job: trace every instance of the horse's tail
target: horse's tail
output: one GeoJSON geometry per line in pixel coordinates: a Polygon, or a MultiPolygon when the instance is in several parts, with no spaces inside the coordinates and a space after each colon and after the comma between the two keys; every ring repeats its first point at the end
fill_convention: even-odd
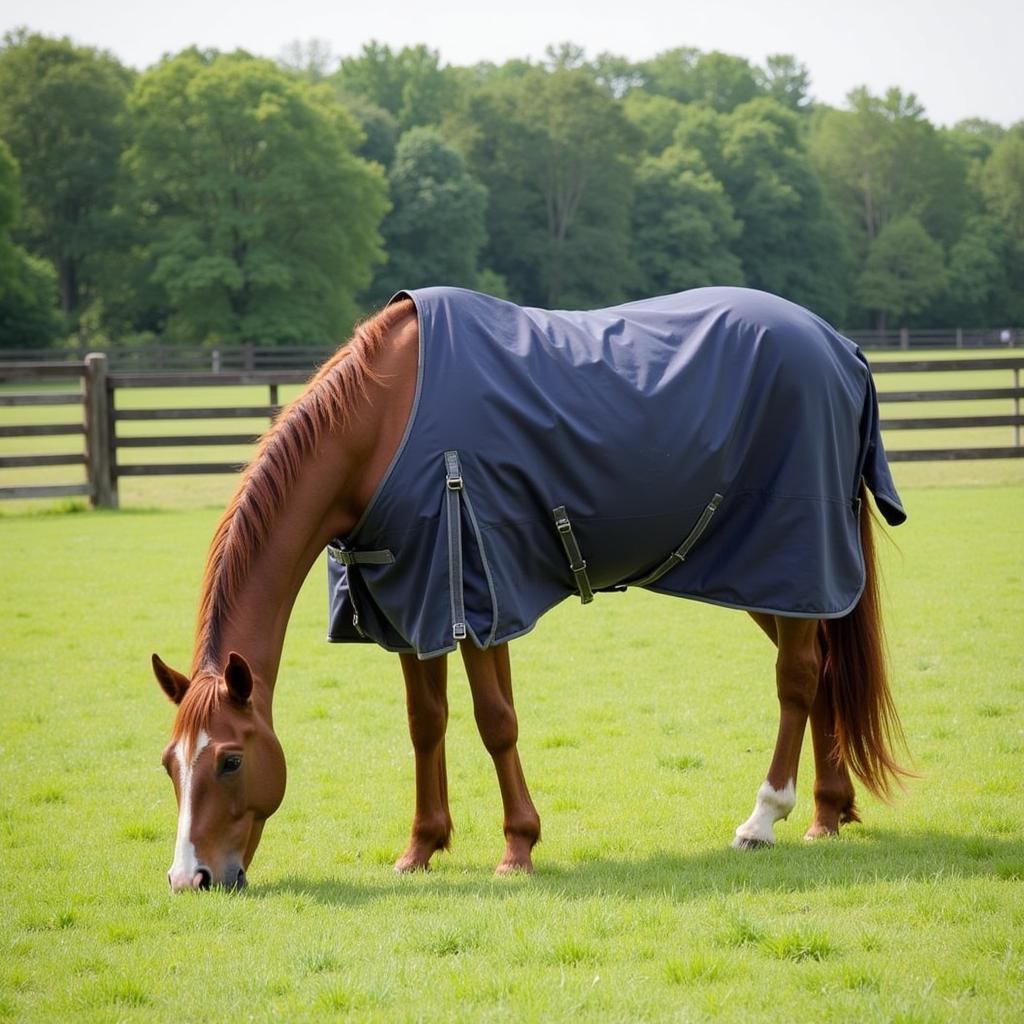
{"type": "Polygon", "coordinates": [[[886,800],[890,798],[894,783],[902,787],[902,778],[914,774],[898,764],[893,753],[894,744],[906,748],[906,741],[892,697],[888,680],[886,648],[882,626],[875,547],[867,491],[862,482],[860,527],[866,579],[863,593],[855,608],[843,618],[822,620],[824,659],[822,680],[836,742],[831,754],[836,763],[844,763],[872,793],[886,800]]]}

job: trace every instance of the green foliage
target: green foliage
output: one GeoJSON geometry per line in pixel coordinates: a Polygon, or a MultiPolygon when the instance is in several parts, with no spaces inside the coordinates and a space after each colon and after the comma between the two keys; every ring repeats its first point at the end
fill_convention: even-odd
{"type": "Polygon", "coordinates": [[[998,326],[1024,322],[1024,131],[973,118],[938,130],[911,93],[852,91],[843,110],[811,104],[809,71],[794,55],[774,54],[758,66],[733,55],[680,47],[637,63],[610,52],[592,58],[573,41],[549,46],[544,60],[442,67],[438,52],[423,45],[395,48],[376,41],[338,63],[323,39],[291,43],[275,65],[243,54],[185,51],[137,76],[106,53],[18,30],[0,45],[0,131],[21,167],[19,208],[10,241],[0,256],[4,336],[45,339],[68,329],[98,345],[125,340],[315,342],[342,335],[365,299],[378,301],[395,285],[468,282],[518,301],[549,306],[594,306],[695,284],[742,282],[786,296],[843,325],[865,326],[884,312],[866,302],[893,304],[893,254],[876,244],[891,223],[912,217],[939,248],[948,272],[941,287],[928,286],[899,317],[929,325],[998,326]],[[62,317],[46,312],[55,271],[62,317]]]}
{"type": "Polygon", "coordinates": [[[741,284],[745,281],[742,266],[732,248],[743,227],[733,216],[732,206],[721,184],[709,172],[697,152],[672,146],[658,156],[646,156],[637,168],[632,231],[638,275],[637,293],[656,295],[712,284],[741,284]]]}
{"type": "Polygon", "coordinates": [[[696,148],[723,186],[742,227],[734,250],[739,254],[746,283],[806,305],[827,318],[838,321],[844,316],[845,243],[840,225],[829,204],[820,181],[807,158],[797,115],[770,98],[760,97],[724,115],[693,108],[681,122],[676,135],[678,145],[696,148]]]}
{"type": "Polygon", "coordinates": [[[601,305],[623,298],[631,269],[629,261],[629,217],[632,187],[631,155],[637,138],[618,105],[583,68],[546,71],[535,68],[515,77],[497,76],[467,96],[461,109],[450,120],[448,129],[467,157],[471,171],[489,188],[488,237],[484,261],[506,279],[513,295],[521,301],[552,306],[601,305]]]}
{"type": "Polygon", "coordinates": [[[933,238],[950,245],[959,235],[968,207],[965,187],[966,161],[962,151],[928,122],[915,96],[890,88],[883,97],[875,97],[862,87],[849,93],[849,111],[826,110],[816,123],[810,139],[810,153],[837,206],[845,216],[862,254],[890,220],[908,214],[916,217],[933,238]]]}
{"type": "MultiPolygon", "coordinates": [[[[1003,224],[991,216],[970,217],[960,238],[949,250],[946,279],[946,320],[960,324],[983,323],[989,314],[1006,306],[1006,293],[1009,286],[1007,275],[1007,255],[1010,244],[1003,224]]],[[[1006,322],[1013,318],[1004,316],[1006,322]]]]}
{"type": "Polygon", "coordinates": [[[987,205],[994,215],[999,218],[1006,228],[1010,238],[1016,243],[1024,245],[1024,126],[1005,134],[994,146],[984,169],[982,185],[987,205]]]}
{"type": "Polygon", "coordinates": [[[389,176],[390,193],[393,206],[382,227],[386,250],[390,255],[389,263],[379,271],[374,283],[371,298],[382,303],[399,289],[423,287],[442,281],[450,285],[473,287],[477,285],[477,258],[486,238],[485,216],[487,191],[466,169],[462,156],[447,144],[436,129],[414,128],[405,133],[399,142],[389,176]]]}
{"type": "Polygon", "coordinates": [[[7,34],[0,49],[0,133],[20,166],[24,209],[16,237],[34,254],[50,261],[57,270],[62,310],[74,315],[95,285],[93,254],[106,243],[121,153],[127,140],[121,115],[133,75],[109,54],[73,45],[69,39],[52,39],[21,31],[7,34]]]}
{"type": "Polygon", "coordinates": [[[622,108],[625,115],[632,125],[642,134],[644,148],[654,156],[663,153],[672,143],[677,129],[687,110],[686,105],[668,97],[654,94],[641,90],[634,90],[625,97],[622,108]]]}
{"type": "Polygon", "coordinates": [[[698,103],[720,112],[728,112],[753,99],[760,91],[754,69],[746,59],[716,51],[704,53],[692,48],[677,48],[662,53],[641,65],[646,87],[651,92],[672,98],[682,103],[698,103]]]}
{"type": "Polygon", "coordinates": [[[755,80],[763,93],[791,110],[799,112],[805,110],[809,104],[810,78],[808,68],[791,55],[783,54],[768,56],[764,69],[754,69],[755,80]]]}
{"type": "Polygon", "coordinates": [[[357,149],[358,155],[367,160],[375,162],[386,168],[392,163],[399,134],[398,122],[392,114],[372,101],[358,94],[347,95],[340,93],[338,98],[342,104],[356,120],[361,128],[363,137],[357,149]]]}
{"type": "Polygon", "coordinates": [[[191,50],[160,64],[141,76],[130,102],[134,142],[126,157],[153,264],[152,280],[163,288],[171,312],[170,333],[193,341],[320,342],[340,338],[359,311],[354,297],[368,285],[373,266],[382,256],[377,229],[387,204],[381,170],[354,155],[360,140],[357,125],[333,99],[329,87],[308,85],[272,65],[242,53],[214,55],[191,50]]]}
{"type": "Polygon", "coordinates": [[[942,247],[931,238],[917,219],[906,215],[888,223],[873,243],[858,283],[859,297],[866,307],[879,313],[879,326],[883,329],[889,316],[900,320],[925,308],[929,301],[941,292],[946,280],[942,247]]]}
{"type": "Polygon", "coordinates": [[[389,46],[376,42],[367,43],[358,57],[343,59],[334,79],[343,94],[362,96],[394,116],[402,132],[412,127],[438,123],[452,98],[453,80],[440,66],[439,53],[423,45],[403,48],[394,53],[389,46]]]}
{"type": "Polygon", "coordinates": [[[45,261],[31,255],[11,241],[10,233],[17,220],[19,209],[18,167],[5,142],[0,138],[0,348],[40,348],[48,346],[58,337],[62,324],[56,309],[56,276],[52,266],[45,261]]]}

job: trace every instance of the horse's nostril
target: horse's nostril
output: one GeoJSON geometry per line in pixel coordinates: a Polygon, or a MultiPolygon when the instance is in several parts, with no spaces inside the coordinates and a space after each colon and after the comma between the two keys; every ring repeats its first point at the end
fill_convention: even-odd
{"type": "Polygon", "coordinates": [[[247,878],[244,869],[240,868],[235,883],[235,887],[238,889],[242,889],[246,887],[247,883],[247,878]]]}
{"type": "Polygon", "coordinates": [[[204,890],[208,890],[211,885],[211,873],[205,868],[199,868],[197,874],[199,881],[197,888],[204,890]]]}

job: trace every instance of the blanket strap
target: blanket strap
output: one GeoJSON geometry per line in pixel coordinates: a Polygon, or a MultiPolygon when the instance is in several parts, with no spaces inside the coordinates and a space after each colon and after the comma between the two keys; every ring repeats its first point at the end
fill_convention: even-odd
{"type": "Polygon", "coordinates": [[[587,572],[587,563],[583,558],[564,505],[552,510],[555,525],[563,546],[583,604],[589,603],[594,599],[594,595],[587,572]]]}
{"type": "Polygon", "coordinates": [[[458,451],[446,451],[444,455],[446,474],[446,508],[448,543],[449,583],[453,638],[457,641],[465,639],[467,635],[464,595],[461,515],[461,501],[463,489],[463,481],[458,451]]]}
{"type": "Polygon", "coordinates": [[[645,587],[656,581],[677,565],[682,564],[694,546],[706,529],[723,499],[723,494],[716,493],[701,514],[694,526],[684,540],[665,560],[646,576],[638,580],[630,580],[627,586],[636,587],[645,587]]]}
{"type": "Polygon", "coordinates": [[[328,555],[335,561],[347,567],[354,565],[378,565],[391,564],[395,561],[393,553],[388,549],[360,551],[349,549],[339,540],[335,540],[327,545],[328,555]]]}

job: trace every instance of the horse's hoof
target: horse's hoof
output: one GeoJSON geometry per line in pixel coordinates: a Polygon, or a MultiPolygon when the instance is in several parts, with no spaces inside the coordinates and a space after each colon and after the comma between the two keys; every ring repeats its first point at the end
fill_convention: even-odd
{"type": "Polygon", "coordinates": [[[397,874],[411,874],[419,871],[424,872],[429,872],[431,868],[429,861],[425,861],[415,858],[403,856],[394,864],[394,872],[397,874]]]}
{"type": "Polygon", "coordinates": [[[531,860],[524,862],[508,862],[504,861],[498,865],[495,872],[496,876],[503,877],[520,874],[531,875],[535,873],[535,870],[531,860]]]}
{"type": "Polygon", "coordinates": [[[747,851],[773,848],[775,844],[767,840],[736,836],[731,844],[733,849],[747,851]]]}
{"type": "Polygon", "coordinates": [[[809,842],[821,839],[836,838],[840,835],[838,827],[832,828],[822,825],[815,824],[808,828],[804,835],[804,840],[809,842]]]}

